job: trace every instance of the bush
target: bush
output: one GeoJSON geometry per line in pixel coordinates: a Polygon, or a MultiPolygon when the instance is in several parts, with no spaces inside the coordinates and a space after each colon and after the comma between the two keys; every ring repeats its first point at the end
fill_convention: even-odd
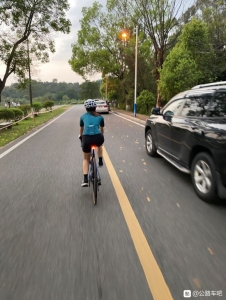
{"type": "Polygon", "coordinates": [[[137,112],[143,114],[150,114],[151,111],[153,107],[155,107],[156,104],[156,100],[153,94],[147,90],[143,90],[137,99],[137,112]]]}
{"type": "Polygon", "coordinates": [[[20,110],[22,110],[24,114],[24,116],[26,116],[30,113],[31,109],[31,106],[27,104],[24,104],[20,106],[20,110]]]}
{"type": "Polygon", "coordinates": [[[4,108],[0,108],[0,120],[3,120],[8,122],[9,121],[14,120],[15,116],[14,112],[10,109],[4,108]]]}
{"type": "Polygon", "coordinates": [[[51,110],[54,105],[54,101],[49,100],[45,100],[47,101],[44,101],[42,105],[44,106],[42,107],[48,110],[49,108],[51,110]]]}
{"type": "Polygon", "coordinates": [[[23,116],[23,114],[24,114],[22,110],[18,108],[11,108],[8,110],[13,111],[14,115],[14,121],[16,121],[20,120],[23,116]]]}
{"type": "Polygon", "coordinates": [[[34,112],[38,112],[42,109],[43,105],[39,102],[34,102],[33,104],[34,112]]]}

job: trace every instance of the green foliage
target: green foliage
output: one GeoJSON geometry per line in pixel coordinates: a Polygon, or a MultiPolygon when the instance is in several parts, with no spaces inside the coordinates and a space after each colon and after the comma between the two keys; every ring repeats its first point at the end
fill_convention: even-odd
{"type": "Polygon", "coordinates": [[[9,121],[14,120],[15,116],[14,111],[11,109],[4,108],[0,108],[0,120],[9,121]]]}
{"type": "Polygon", "coordinates": [[[200,83],[207,82],[214,80],[213,64],[214,60],[214,55],[211,44],[209,42],[209,38],[207,26],[202,20],[193,19],[191,22],[185,25],[179,38],[179,41],[167,57],[160,72],[160,79],[158,88],[163,99],[167,101],[176,94],[200,83]]]}
{"type": "Polygon", "coordinates": [[[42,108],[43,107],[41,102],[33,102],[33,108],[35,112],[39,112],[42,108]]]}
{"type": "Polygon", "coordinates": [[[55,52],[53,33],[54,31],[58,32],[69,33],[71,23],[66,17],[66,11],[69,10],[69,5],[67,0],[44,0],[40,1],[32,0],[28,1],[10,0],[4,0],[3,4],[0,5],[0,29],[1,33],[0,38],[0,60],[6,65],[5,72],[3,75],[3,84],[0,88],[0,94],[4,87],[7,79],[13,72],[18,78],[19,82],[25,82],[28,75],[28,63],[31,67],[33,60],[37,60],[43,63],[49,61],[49,52],[55,52]],[[28,55],[27,46],[31,55],[30,54],[28,62],[28,55]],[[29,45],[25,42],[29,40],[29,45]]]}
{"type": "Polygon", "coordinates": [[[1,135],[0,142],[0,148],[5,145],[19,137],[31,130],[32,130],[36,127],[40,126],[41,124],[45,123],[55,117],[66,111],[64,110],[68,108],[69,107],[61,107],[63,108],[58,108],[55,110],[50,114],[46,113],[47,114],[40,114],[40,116],[34,120],[32,118],[28,118],[21,121],[18,126],[13,125],[13,130],[7,131],[9,130],[6,130],[0,131],[0,137],[1,135]]]}
{"type": "Polygon", "coordinates": [[[138,96],[136,100],[137,104],[137,112],[143,114],[149,114],[151,111],[154,106],[155,108],[156,103],[156,99],[154,95],[150,92],[146,90],[143,90],[139,96],[138,96]]]}
{"type": "Polygon", "coordinates": [[[30,113],[31,109],[31,106],[27,104],[23,104],[20,106],[20,110],[22,110],[24,114],[24,116],[26,116],[30,113]]]}
{"type": "Polygon", "coordinates": [[[54,101],[50,100],[45,100],[47,101],[44,101],[42,105],[44,107],[42,108],[49,109],[51,110],[54,105],[54,101]]]}
{"type": "Polygon", "coordinates": [[[101,81],[89,82],[91,81],[86,81],[80,85],[80,92],[79,90],[80,99],[87,99],[92,98],[90,99],[99,98],[101,97],[100,91],[100,87],[101,81]]]}
{"type": "MultiPolygon", "coordinates": [[[[226,39],[226,2],[221,0],[217,1],[211,0],[198,0],[193,2],[195,3],[183,14],[183,19],[185,23],[189,22],[193,16],[204,21],[208,28],[210,39],[210,43],[212,44],[215,55],[215,57],[213,60],[213,66],[208,66],[214,73],[217,80],[226,80],[226,65],[222,62],[226,60],[226,52],[224,48],[226,39]]],[[[200,49],[203,49],[202,45],[200,45],[200,49]]]]}
{"type": "MultiPolygon", "coordinates": [[[[117,39],[118,34],[122,28],[122,23],[119,15],[115,12],[107,13],[106,11],[102,12],[102,6],[95,1],[92,7],[83,9],[83,17],[81,21],[81,29],[78,33],[78,39],[72,48],[72,56],[69,62],[73,71],[81,75],[85,80],[88,75],[92,75],[96,72],[102,73],[103,79],[107,73],[113,80],[118,78],[117,87],[113,89],[119,91],[118,95],[121,97],[121,101],[125,101],[125,94],[127,94],[134,80],[134,36],[130,38],[132,42],[128,41],[126,45],[119,39],[117,39]],[[127,76],[127,80],[123,80],[126,78],[127,76]]],[[[87,99],[86,93],[83,89],[81,92],[81,98],[87,99]]],[[[106,97],[104,88],[102,89],[102,97],[106,97]]],[[[109,87],[108,92],[112,89],[109,87]]],[[[101,97],[99,95],[94,97],[101,97]]]]}
{"type": "MultiPolygon", "coordinates": [[[[77,100],[83,98],[101,98],[100,90],[100,86],[102,82],[101,80],[91,82],[75,83],[57,82],[55,79],[51,82],[43,82],[32,80],[32,88],[33,102],[43,102],[47,99],[51,100],[55,102],[61,102],[64,96],[68,97],[67,101],[77,100]]],[[[2,94],[3,101],[6,101],[6,99],[18,101],[22,103],[29,103],[29,90],[27,86],[25,89],[19,89],[19,84],[15,83],[8,86],[6,86],[3,91],[2,94]]]]}
{"type": "Polygon", "coordinates": [[[126,96],[126,105],[129,105],[130,110],[133,110],[134,100],[134,90],[130,89],[127,95],[126,96]]]}
{"type": "Polygon", "coordinates": [[[163,99],[167,101],[171,98],[176,94],[190,88],[198,83],[201,78],[202,78],[203,74],[199,69],[197,64],[191,56],[190,52],[178,46],[176,46],[170,53],[164,62],[163,67],[160,71],[160,75],[159,90],[161,95],[163,99]]]}
{"type": "Polygon", "coordinates": [[[18,108],[10,108],[8,109],[14,113],[14,121],[20,120],[23,116],[23,114],[24,114],[22,110],[18,108]]]}
{"type": "Polygon", "coordinates": [[[65,94],[62,98],[62,101],[66,103],[69,102],[70,98],[66,95],[65,94]]]}

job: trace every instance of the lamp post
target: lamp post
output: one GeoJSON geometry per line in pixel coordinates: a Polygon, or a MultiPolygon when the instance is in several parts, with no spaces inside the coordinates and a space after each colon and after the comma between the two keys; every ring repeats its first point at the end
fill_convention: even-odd
{"type": "Polygon", "coordinates": [[[108,83],[108,74],[104,75],[106,76],[106,87],[105,96],[107,101],[107,94],[108,90],[107,92],[108,88],[108,85],[107,87],[108,83]]]}
{"type": "Polygon", "coordinates": [[[137,60],[138,44],[138,26],[136,26],[135,31],[136,37],[135,52],[135,75],[134,90],[134,117],[136,117],[136,109],[137,103],[136,105],[137,89],[137,60]]]}

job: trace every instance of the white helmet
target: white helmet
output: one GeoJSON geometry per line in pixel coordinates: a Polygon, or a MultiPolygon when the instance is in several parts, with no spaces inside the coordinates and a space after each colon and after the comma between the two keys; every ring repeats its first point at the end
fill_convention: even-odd
{"type": "Polygon", "coordinates": [[[91,108],[96,107],[96,102],[94,100],[90,99],[89,99],[85,101],[84,104],[85,108],[91,108]]]}

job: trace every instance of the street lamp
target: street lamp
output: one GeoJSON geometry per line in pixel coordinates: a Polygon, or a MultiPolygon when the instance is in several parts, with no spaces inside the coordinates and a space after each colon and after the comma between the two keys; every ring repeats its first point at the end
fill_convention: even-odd
{"type": "MultiPolygon", "coordinates": [[[[136,26],[135,31],[136,40],[135,49],[135,71],[134,88],[134,117],[136,117],[136,110],[137,106],[136,102],[137,94],[137,64],[138,46],[138,26],[136,26]]],[[[125,43],[129,38],[129,33],[127,29],[122,29],[120,33],[121,38],[125,43]]]]}
{"type": "Polygon", "coordinates": [[[123,29],[124,30],[121,30],[120,35],[121,41],[122,39],[125,43],[129,38],[129,33],[128,29],[123,29]]]}
{"type": "Polygon", "coordinates": [[[135,31],[136,37],[135,52],[135,76],[134,91],[134,117],[136,117],[136,107],[137,103],[136,105],[137,89],[137,60],[138,44],[138,26],[136,26],[135,31]]]}

